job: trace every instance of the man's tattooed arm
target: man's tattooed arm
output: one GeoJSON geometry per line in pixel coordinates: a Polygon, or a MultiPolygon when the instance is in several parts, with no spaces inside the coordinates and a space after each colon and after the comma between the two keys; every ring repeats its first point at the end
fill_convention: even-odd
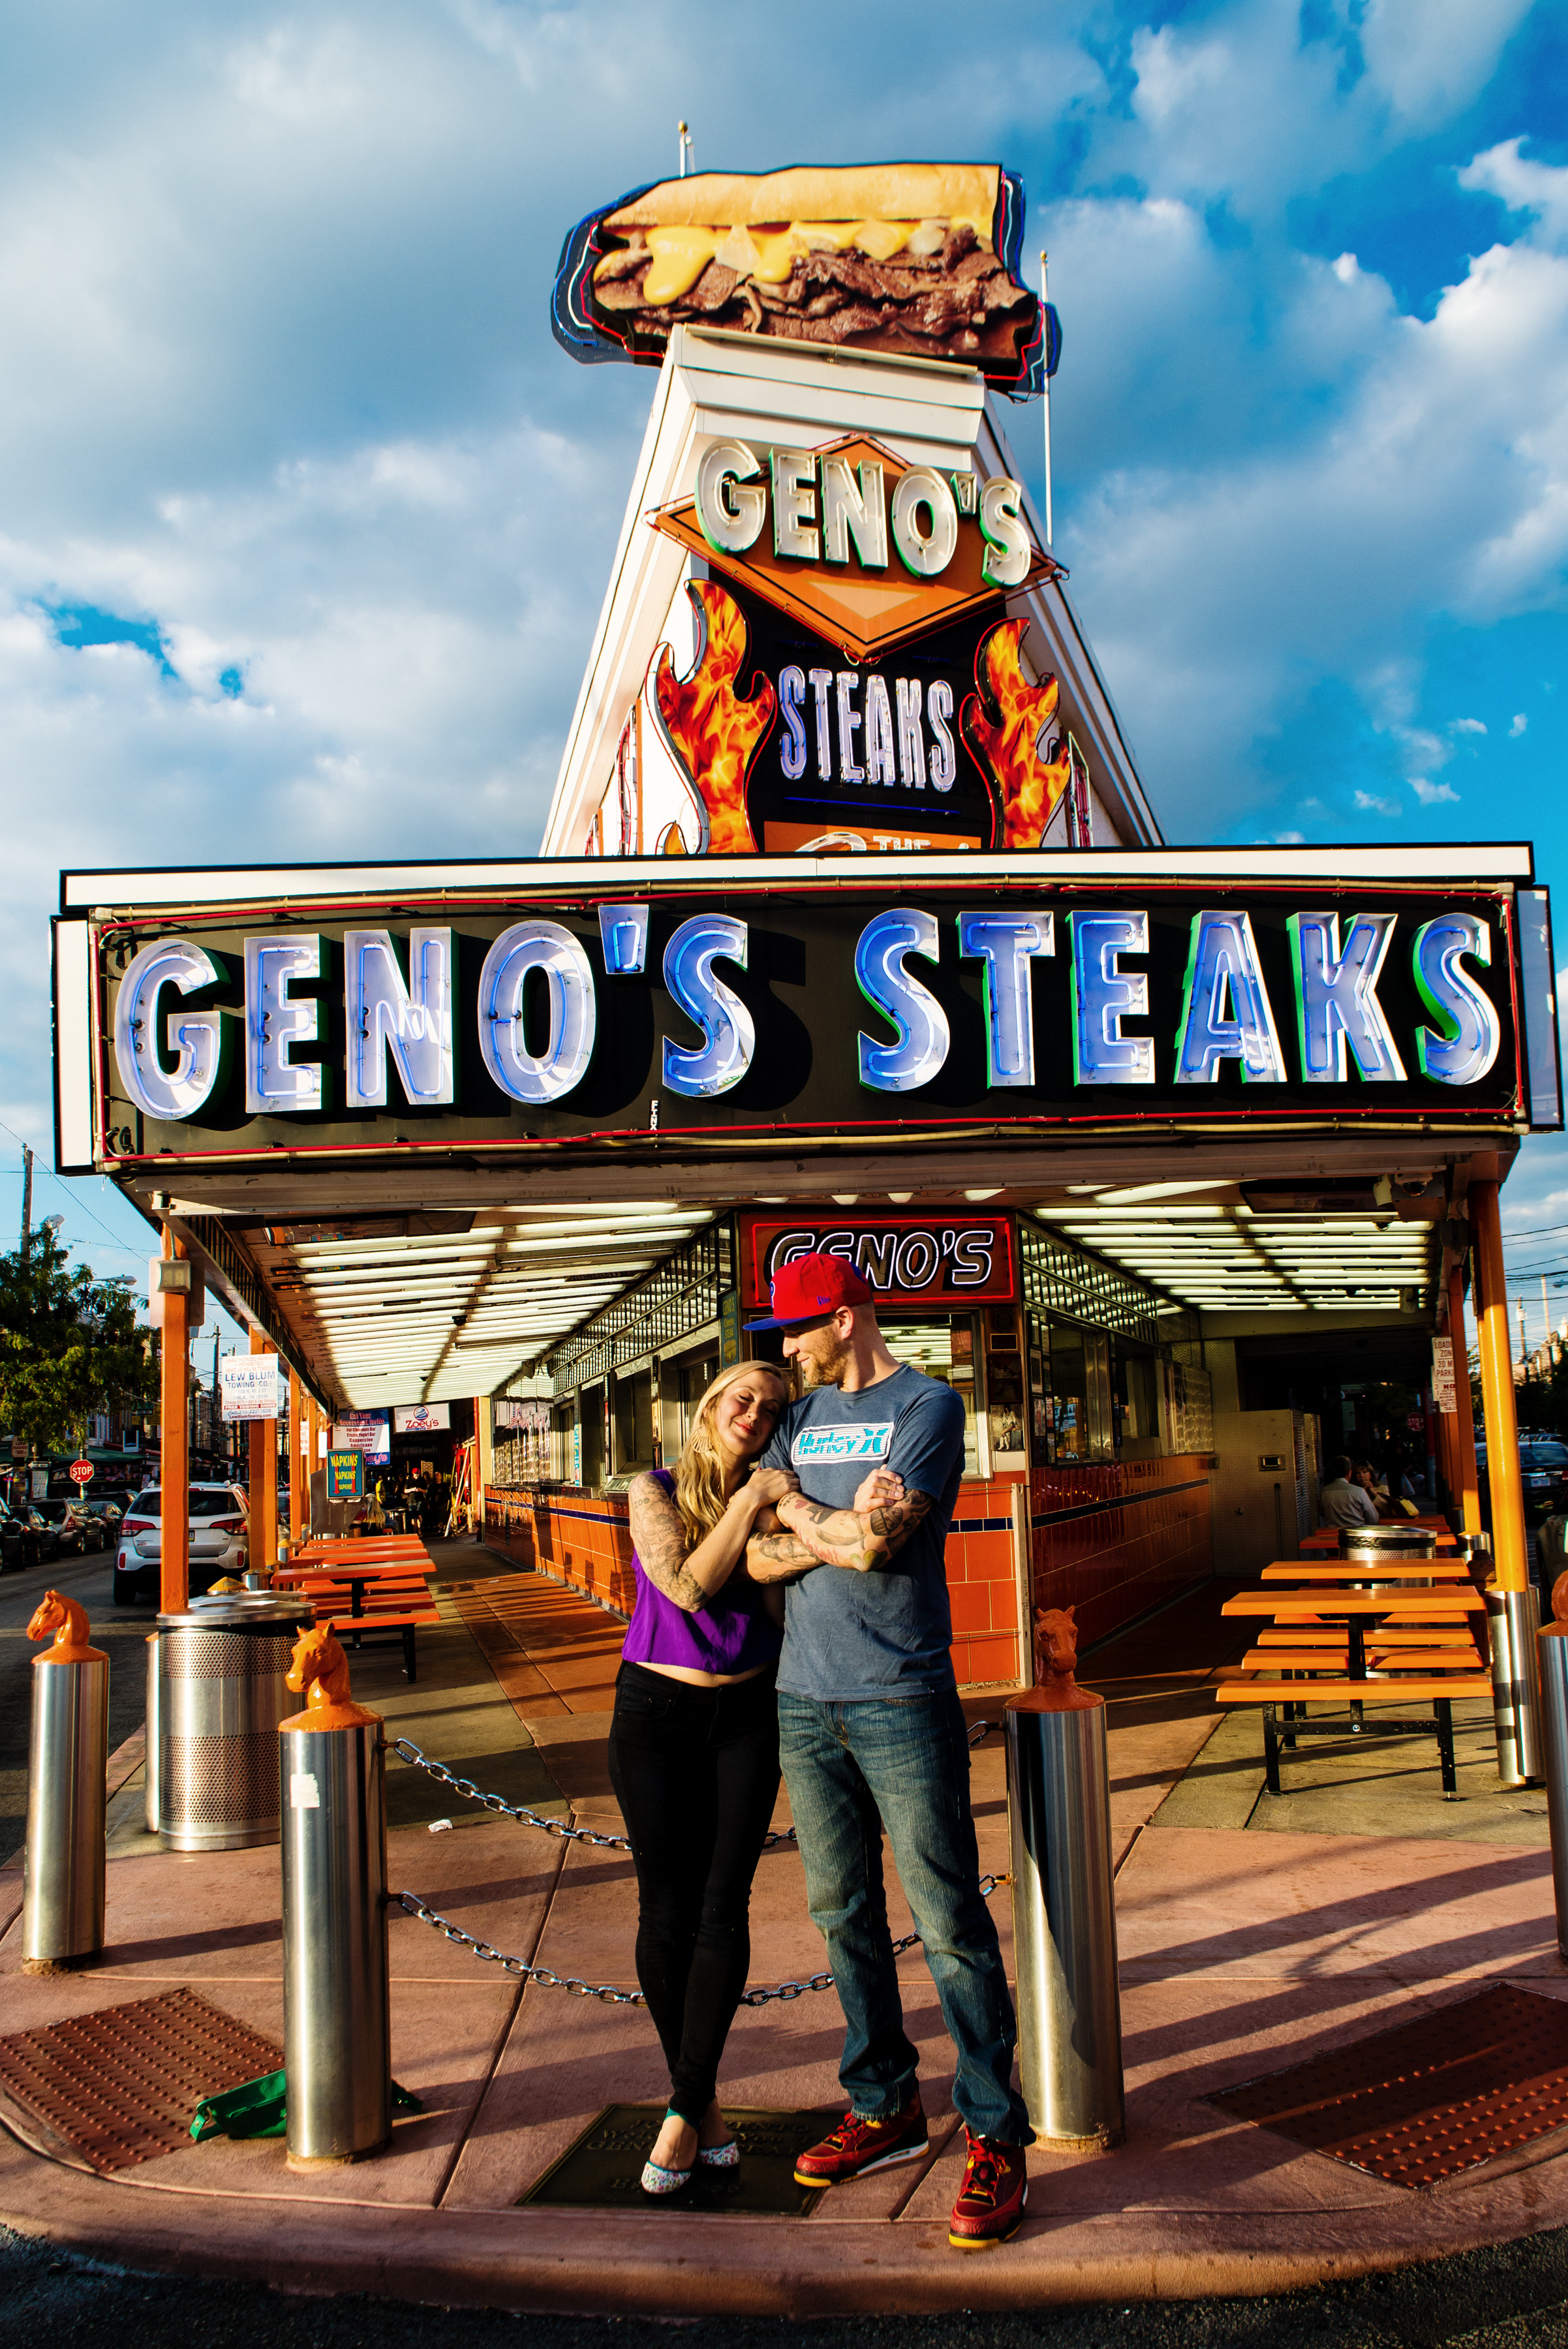
{"type": "Polygon", "coordinates": [[[917,1490],[862,1510],[831,1510],[798,1493],[787,1495],[777,1506],[780,1521],[815,1559],[863,1573],[885,1567],[906,1544],[933,1506],[932,1497],[917,1490]]]}
{"type": "Polygon", "coordinates": [[[685,1537],[673,1499],[650,1475],[637,1476],[628,1492],[630,1534],[638,1559],[649,1582],[683,1611],[695,1612],[703,1607],[709,1594],[687,1567],[685,1537]]]}
{"type": "Polygon", "coordinates": [[[753,1533],[746,1547],[747,1572],[754,1582],[765,1585],[788,1582],[816,1568],[822,1562],[795,1535],[781,1528],[775,1513],[770,1509],[759,1518],[759,1526],[770,1528],[753,1533]]]}

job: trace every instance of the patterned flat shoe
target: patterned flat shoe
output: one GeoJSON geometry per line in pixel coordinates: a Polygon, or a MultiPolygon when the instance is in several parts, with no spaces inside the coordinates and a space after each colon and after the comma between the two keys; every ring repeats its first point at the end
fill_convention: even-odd
{"type": "Polygon", "coordinates": [[[640,2182],[642,2190],[649,2195],[657,2197],[676,2193],[689,2184],[692,2175],[691,2168],[680,2169],[668,2168],[649,2161],[643,2167],[640,2182]]]}
{"type": "Polygon", "coordinates": [[[699,2149],[697,2159],[700,2164],[715,2169],[727,2169],[738,2167],[741,2148],[733,2139],[722,2144],[699,2149]]]}

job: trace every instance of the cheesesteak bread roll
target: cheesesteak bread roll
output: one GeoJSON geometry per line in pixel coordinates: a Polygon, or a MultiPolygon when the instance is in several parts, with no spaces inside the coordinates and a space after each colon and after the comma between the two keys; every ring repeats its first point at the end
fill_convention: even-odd
{"type": "MultiPolygon", "coordinates": [[[[1021,182],[994,164],[906,162],[849,167],[796,167],[764,175],[703,173],[645,187],[579,223],[563,249],[552,314],[556,337],[579,359],[661,359],[673,324],[691,321],[781,339],[962,361],[1019,398],[1040,388],[1046,370],[1039,298],[1016,275],[1024,208],[1021,182]]],[[[1051,367],[1056,356],[1055,318],[1049,316],[1051,367]]]]}

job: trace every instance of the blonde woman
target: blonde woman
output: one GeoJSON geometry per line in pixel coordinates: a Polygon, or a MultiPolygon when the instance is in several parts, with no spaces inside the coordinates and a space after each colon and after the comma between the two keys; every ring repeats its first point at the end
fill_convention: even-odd
{"type": "Polygon", "coordinates": [[[609,1748],[609,1772],[632,1849],[639,1891],[637,1972],[670,2072],[670,2109],[641,2179],[649,2194],[669,2194],[686,2185],[696,2164],[731,2168],[739,2158],[715,2099],[717,2068],[749,1970],[748,1896],[780,1781],[774,1678],[782,1640],[783,1594],[749,1579],[743,1556],[759,1515],[798,1485],[790,1471],[752,1472],[789,1398],[784,1372],[758,1360],[726,1369],[706,1389],[676,1468],[639,1475],[628,1494],[637,1596],[618,1680],[609,1748]]]}

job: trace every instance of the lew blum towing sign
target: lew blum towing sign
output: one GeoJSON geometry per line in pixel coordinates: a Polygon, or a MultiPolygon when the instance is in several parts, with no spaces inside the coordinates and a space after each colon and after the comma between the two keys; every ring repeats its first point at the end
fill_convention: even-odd
{"type": "Polygon", "coordinates": [[[1018,860],[920,858],[913,870],[745,865],[574,867],[570,883],[536,865],[487,883],[483,868],[448,868],[439,894],[317,898],[307,928],[295,902],[235,905],[244,876],[230,875],[225,911],[125,912],[60,924],[56,946],[63,1163],[125,1168],[271,1155],[671,1141],[730,1149],[746,1140],[1098,1126],[1389,1123],[1555,1124],[1560,1117],[1546,893],[1454,880],[1292,880],[1288,856],[1260,852],[1275,869],[1261,881],[1121,879],[1115,853],[1019,878],[1018,860]],[[91,1082],[92,1155],[81,1147],[91,1082]]]}

